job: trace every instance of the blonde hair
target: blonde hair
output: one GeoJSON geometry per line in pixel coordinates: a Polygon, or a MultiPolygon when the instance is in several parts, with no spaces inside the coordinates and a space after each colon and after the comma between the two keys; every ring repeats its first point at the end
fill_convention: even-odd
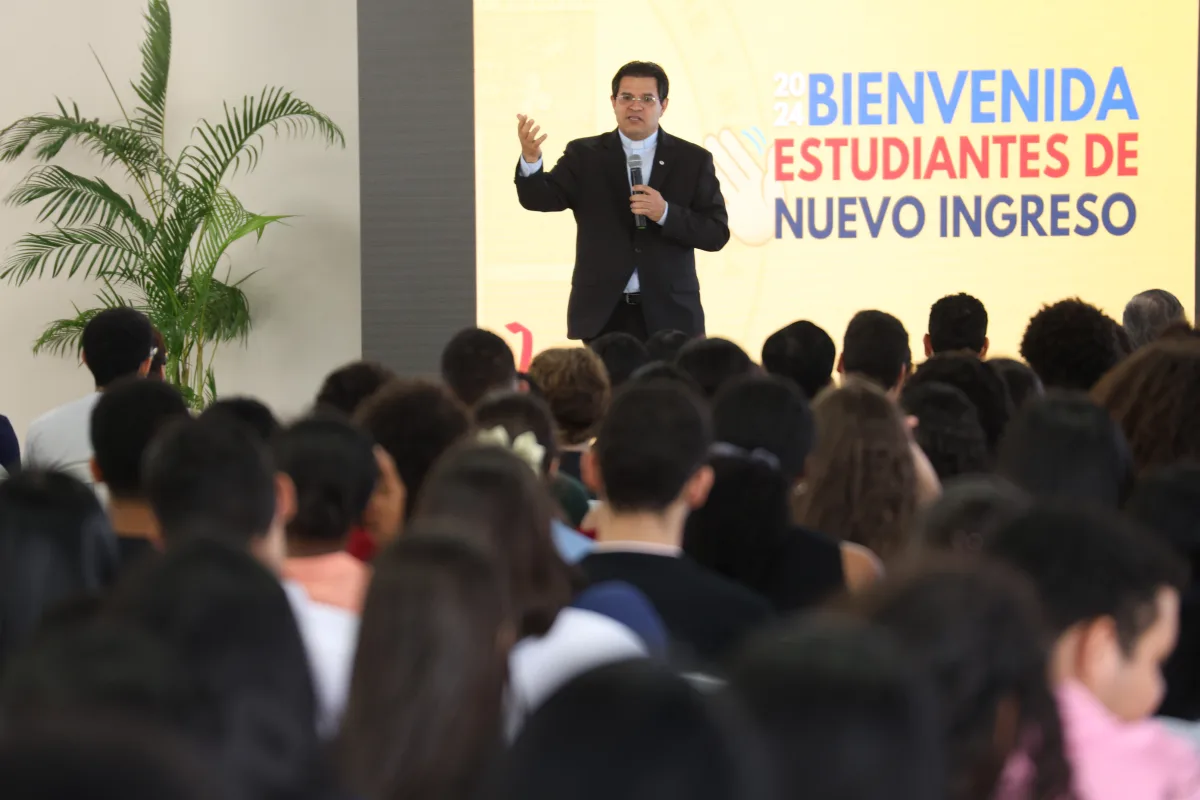
{"type": "Polygon", "coordinates": [[[820,394],[812,405],[817,431],[817,445],[810,457],[805,491],[797,503],[797,520],[802,525],[869,548],[885,561],[902,551],[917,514],[917,479],[904,415],[882,390],[865,380],[851,378],[837,389],[828,389],[820,394]]]}
{"type": "Polygon", "coordinates": [[[535,357],[529,367],[528,374],[542,394],[550,408],[559,442],[567,446],[583,444],[594,437],[608,409],[611,397],[611,387],[607,371],[602,360],[589,348],[555,348],[544,351],[535,357]]]}

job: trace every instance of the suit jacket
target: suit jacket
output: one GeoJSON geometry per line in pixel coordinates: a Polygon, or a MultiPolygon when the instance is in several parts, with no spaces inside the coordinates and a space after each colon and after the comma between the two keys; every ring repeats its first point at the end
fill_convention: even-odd
{"type": "Polygon", "coordinates": [[[630,191],[625,154],[617,131],[571,141],[553,170],[522,177],[519,163],[515,174],[518,199],[525,209],[548,212],[572,209],[577,225],[576,255],[568,313],[568,336],[573,339],[593,338],[602,330],[622,296],[635,267],[639,274],[642,304],[648,330],[677,329],[696,337],[706,331],[693,250],[719,251],[729,240],[728,218],[711,154],[700,146],[669,135],[660,129],[649,186],[659,191],[670,206],[664,226],[649,220],[645,230],[637,230],[630,208],[630,191]]]}

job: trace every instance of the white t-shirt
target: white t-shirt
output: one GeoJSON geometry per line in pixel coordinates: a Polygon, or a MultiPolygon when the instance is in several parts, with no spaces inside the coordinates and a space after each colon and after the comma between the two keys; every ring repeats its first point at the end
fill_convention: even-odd
{"type": "Polygon", "coordinates": [[[25,444],[24,465],[29,468],[57,469],[68,473],[90,486],[94,485],[89,463],[93,453],[90,437],[90,421],[92,412],[100,397],[98,391],[56,408],[36,419],[29,427],[25,444]]]}
{"type": "Polygon", "coordinates": [[[298,627],[308,655],[318,706],[318,729],[324,738],[332,738],[337,732],[348,698],[360,624],[360,618],[348,610],[313,601],[300,584],[284,580],[283,585],[288,595],[298,627]]]}
{"type": "Polygon", "coordinates": [[[516,644],[509,655],[510,681],[507,714],[507,730],[510,738],[515,737],[525,718],[570,680],[593,669],[612,663],[647,657],[647,649],[643,641],[628,628],[609,618],[591,611],[567,607],[561,610],[550,630],[543,637],[527,637],[516,644]]]}

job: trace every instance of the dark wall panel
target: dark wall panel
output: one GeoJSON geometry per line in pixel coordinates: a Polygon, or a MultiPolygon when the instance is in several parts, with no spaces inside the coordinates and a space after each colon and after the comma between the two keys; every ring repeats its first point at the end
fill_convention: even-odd
{"type": "Polygon", "coordinates": [[[473,0],[358,0],[362,247],[362,334],[364,357],[382,362],[406,374],[435,373],[442,346],[455,331],[474,322],[476,314],[473,52],[473,0]]]}

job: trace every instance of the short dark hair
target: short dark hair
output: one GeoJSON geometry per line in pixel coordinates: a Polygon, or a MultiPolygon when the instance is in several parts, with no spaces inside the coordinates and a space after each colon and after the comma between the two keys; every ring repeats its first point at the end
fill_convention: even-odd
{"type": "Polygon", "coordinates": [[[379,469],[374,453],[374,443],[370,436],[339,416],[313,416],[296,422],[278,434],[272,445],[278,469],[290,477],[296,489],[296,511],[287,528],[289,536],[308,541],[338,542],[345,539],[354,527],[360,524],[379,477],[379,469]]]}
{"type": "Polygon", "coordinates": [[[506,448],[466,443],[449,451],[435,466],[418,498],[416,518],[423,520],[440,519],[457,521],[468,535],[492,552],[498,563],[509,598],[518,638],[544,635],[551,629],[561,609],[569,605],[573,596],[573,574],[556,550],[551,533],[553,505],[545,485],[524,460],[506,448]]]}
{"type": "Polygon", "coordinates": [[[947,779],[945,797],[966,800],[993,796],[1000,785],[1007,760],[997,753],[996,730],[1005,711],[1016,710],[1015,732],[1038,731],[1035,743],[1020,735],[1005,744],[1033,760],[1035,781],[1027,797],[1056,798],[1069,795],[1070,773],[1064,754],[1062,727],[1054,697],[1047,683],[1048,661],[1041,610],[1036,593],[1028,578],[1009,566],[973,559],[944,557],[928,560],[911,573],[895,576],[872,590],[856,604],[866,619],[895,635],[914,657],[921,672],[933,678],[940,702],[947,779]]]}
{"type": "Polygon", "coordinates": [[[361,404],[383,386],[398,376],[394,372],[381,364],[369,361],[355,361],[338,368],[329,374],[324,381],[316,397],[315,405],[320,409],[332,409],[348,416],[353,416],[361,404]]]}
{"type": "Polygon", "coordinates": [[[257,399],[250,397],[230,397],[219,399],[210,405],[201,415],[202,419],[223,418],[240,422],[250,430],[263,442],[269,444],[282,429],[282,425],[269,406],[257,399]]]}
{"type": "Polygon", "coordinates": [[[917,369],[909,383],[914,386],[930,382],[938,382],[955,387],[962,391],[974,406],[986,437],[989,452],[994,454],[1012,415],[1011,401],[1004,381],[989,364],[971,355],[960,353],[944,353],[930,358],[917,369]]]}
{"type": "Polygon", "coordinates": [[[645,344],[651,359],[655,361],[674,362],[680,350],[693,338],[686,333],[675,329],[659,330],[651,335],[645,344]]]}
{"type": "Polygon", "coordinates": [[[676,383],[698,396],[702,396],[702,390],[700,385],[693,376],[674,363],[659,361],[654,361],[647,364],[635,372],[631,377],[630,383],[636,383],[640,384],[663,381],[676,383]]]}
{"type": "Polygon", "coordinates": [[[469,431],[471,426],[467,411],[460,402],[446,387],[427,381],[398,379],[376,393],[360,407],[355,419],[393,459],[409,499],[405,509],[406,516],[411,516],[419,493],[427,475],[439,457],[469,431]]]}
{"type": "Polygon", "coordinates": [[[1011,424],[1000,448],[997,461],[997,473],[1038,497],[1093,504],[1115,510],[1122,506],[1132,486],[1134,475],[1132,456],[1124,434],[1109,414],[1081,393],[1052,390],[1046,396],[1028,404],[1011,424]]]}
{"type": "Polygon", "coordinates": [[[911,367],[912,355],[909,335],[902,322],[891,314],[876,310],[865,310],[857,313],[851,320],[846,331],[843,344],[842,365],[844,373],[861,375],[877,383],[887,391],[896,387],[905,371],[911,367]]]}
{"type": "Polygon", "coordinates": [[[987,337],[988,315],[983,303],[969,294],[960,293],[941,298],[931,306],[928,329],[932,350],[936,353],[959,351],[968,351],[978,354],[983,351],[987,337]]]}
{"type": "Polygon", "coordinates": [[[529,375],[539,388],[554,417],[557,434],[562,444],[575,445],[584,443],[593,437],[608,407],[611,397],[611,386],[604,363],[596,353],[585,347],[550,348],[534,357],[529,368],[529,375]]]}
{"type": "Polygon", "coordinates": [[[151,442],[164,425],[189,415],[188,406],[177,388],[165,382],[131,376],[114,381],[100,396],[91,414],[90,435],[94,457],[103,482],[113,497],[125,499],[144,497],[142,465],[144,455],[151,442]]]}
{"type": "Polygon", "coordinates": [[[0,482],[0,569],[0,672],[8,658],[26,644],[45,614],[59,604],[83,594],[98,593],[107,587],[117,575],[118,558],[107,518],[93,490],[65,473],[25,470],[0,482]]]}
{"type": "Polygon", "coordinates": [[[935,380],[906,385],[900,403],[907,413],[917,418],[918,424],[914,433],[917,442],[942,481],[961,475],[987,472],[991,466],[991,458],[986,435],[975,406],[961,389],[935,380]]]}
{"type": "Polygon", "coordinates": [[[146,453],[143,471],[146,493],[160,525],[162,537],[168,549],[195,539],[217,540],[236,548],[244,549],[269,531],[276,511],[275,468],[266,445],[249,426],[230,416],[219,415],[198,419],[182,419],[167,426],[154,441],[146,453]]]}
{"type": "Polygon", "coordinates": [[[790,485],[803,475],[806,461],[815,444],[816,438],[815,422],[807,401],[799,387],[785,378],[773,376],[746,376],[730,382],[718,394],[713,405],[714,438],[719,442],[727,443],[747,451],[765,450],[778,460],[779,471],[790,485]]]}
{"type": "Polygon", "coordinates": [[[1151,289],[1135,295],[1127,304],[1123,313],[1123,327],[1132,347],[1138,349],[1152,342],[1174,323],[1186,322],[1187,316],[1183,305],[1177,297],[1168,291],[1160,289],[1151,289]]]}
{"type": "Polygon", "coordinates": [[[1005,479],[992,474],[963,476],[947,482],[940,497],[922,513],[914,544],[920,552],[940,552],[964,554],[978,553],[982,548],[983,543],[992,533],[1027,511],[1034,501],[1026,492],[1005,479]]]}
{"type": "Polygon", "coordinates": [[[918,670],[912,659],[887,632],[854,620],[826,613],[807,616],[751,643],[731,667],[730,692],[746,710],[762,737],[769,770],[779,797],[843,797],[909,800],[947,796],[943,790],[945,769],[936,699],[929,679],[918,670]]]}
{"type": "Polygon", "coordinates": [[[498,426],[504,428],[511,440],[527,432],[532,432],[545,451],[542,466],[542,473],[547,475],[554,460],[559,455],[555,437],[553,419],[547,404],[537,396],[519,392],[505,392],[490,394],[474,408],[475,425],[482,430],[487,430],[498,426]]]}
{"type": "Polygon", "coordinates": [[[796,321],[767,337],[762,349],[762,364],[766,372],[793,380],[811,400],[823,389],[831,383],[836,354],[835,344],[826,331],[809,321],[796,321]]]}
{"type": "Polygon", "coordinates": [[[1002,379],[1006,386],[1014,413],[1018,411],[1031,399],[1044,394],[1044,388],[1040,379],[1037,375],[1029,366],[1018,360],[1009,358],[992,358],[987,361],[1002,379]]]}
{"type": "Polygon", "coordinates": [[[1122,648],[1131,653],[1141,635],[1156,621],[1156,594],[1163,588],[1183,589],[1187,580],[1187,569],[1166,544],[1110,512],[1054,507],[1035,508],[1002,528],[985,542],[984,553],[1013,565],[1031,577],[1039,593],[1053,634],[1057,637],[1075,625],[1104,617],[1114,618],[1122,648]]]}
{"type": "Polygon", "coordinates": [[[643,343],[631,334],[620,332],[614,332],[604,335],[590,342],[588,346],[602,359],[608,372],[611,386],[614,390],[626,383],[635,372],[650,361],[649,351],[643,343]]]}
{"type": "Polygon", "coordinates": [[[701,399],[679,385],[663,381],[629,385],[618,394],[602,427],[595,447],[607,502],[617,512],[664,511],[678,498],[686,483],[705,465],[713,437],[711,416],[701,399]]]}
{"type": "Polygon", "coordinates": [[[441,358],[441,375],[446,384],[467,407],[472,407],[489,391],[514,387],[517,376],[515,359],[511,349],[505,340],[493,332],[475,327],[471,327],[460,331],[452,337],[443,350],[441,358]]]}
{"type": "Polygon", "coordinates": [[[1120,362],[1122,355],[1116,333],[1118,325],[1098,308],[1073,297],[1045,306],[1032,317],[1026,329],[1020,347],[1020,355],[1035,371],[1046,387],[1090,391],[1106,373],[1120,362]]]}
{"type": "Polygon", "coordinates": [[[656,63],[641,61],[632,61],[619,68],[612,81],[612,98],[618,94],[621,81],[624,77],[637,77],[652,78],[656,80],[660,102],[668,99],[669,87],[669,81],[665,70],[656,63]]]}
{"type": "Polygon", "coordinates": [[[155,346],[154,329],[146,315],[132,307],[120,306],[102,310],[90,319],[85,326],[81,338],[81,344],[83,356],[98,388],[103,388],[117,378],[137,373],[141,365],[151,358],[151,352],[155,346]]]}
{"type": "Polygon", "coordinates": [[[678,353],[676,364],[698,382],[705,398],[711,400],[726,383],[733,379],[756,371],[756,367],[749,355],[734,342],[720,338],[705,338],[691,341],[678,353]]]}

